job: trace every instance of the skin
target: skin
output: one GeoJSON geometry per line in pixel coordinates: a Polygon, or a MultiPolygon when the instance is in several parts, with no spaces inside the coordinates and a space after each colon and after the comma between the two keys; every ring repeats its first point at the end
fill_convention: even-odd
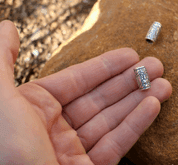
{"type": "Polygon", "coordinates": [[[147,57],[140,61],[137,53],[133,50],[129,48],[124,48],[107,52],[83,63],[71,66],[63,70],[51,75],[22,85],[16,88],[14,84],[14,79],[13,74],[14,70],[13,65],[17,59],[19,46],[19,39],[17,31],[13,23],[9,21],[4,21],[0,23],[0,45],[1,49],[0,54],[1,58],[0,65],[0,130],[1,134],[0,139],[0,164],[31,164],[46,165],[50,164],[57,165],[59,164],[64,165],[110,165],[117,164],[121,159],[131,148],[148,127],[149,127],[160,112],[160,103],[166,100],[170,97],[172,90],[171,84],[166,80],[161,78],[164,69],[162,63],[157,59],[153,57],[147,57]],[[151,83],[151,89],[144,91],[139,91],[133,70],[136,66],[146,66],[151,83]]]}

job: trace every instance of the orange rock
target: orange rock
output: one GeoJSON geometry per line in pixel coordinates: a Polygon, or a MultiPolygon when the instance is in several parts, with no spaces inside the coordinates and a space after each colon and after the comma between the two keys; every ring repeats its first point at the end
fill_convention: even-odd
{"type": "Polygon", "coordinates": [[[77,33],[81,35],[79,35],[66,45],[64,45],[57,50],[52,58],[48,61],[40,74],[39,78],[52,74],[71,65],[77,64],[99,55],[105,52],[116,49],[126,47],[130,47],[136,50],[140,57],[140,60],[147,56],[152,56],[161,60],[165,69],[163,77],[169,81],[173,87],[173,92],[171,98],[162,104],[162,108],[160,113],[154,122],[126,155],[130,160],[136,164],[149,165],[174,165],[178,164],[178,87],[178,0],[148,0],[150,1],[142,0],[100,0],[93,9],[89,18],[91,19],[84,23],[87,25],[92,20],[91,15],[94,13],[97,19],[94,25],[89,30],[85,31],[87,28],[84,24],[82,31],[77,33]],[[146,33],[154,21],[159,21],[162,25],[162,29],[157,41],[153,44],[148,44],[145,40],[146,33]]]}

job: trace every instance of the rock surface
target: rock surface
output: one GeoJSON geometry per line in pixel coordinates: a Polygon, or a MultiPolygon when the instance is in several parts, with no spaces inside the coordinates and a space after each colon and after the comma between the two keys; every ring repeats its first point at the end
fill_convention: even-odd
{"type": "Polygon", "coordinates": [[[178,0],[135,0],[137,1],[129,0],[120,1],[118,0],[102,0],[98,2],[98,8],[94,7],[96,11],[91,11],[100,14],[96,22],[91,28],[91,29],[84,32],[62,48],[60,48],[55,53],[53,57],[48,61],[40,74],[39,78],[52,74],[71,65],[79,63],[111,50],[126,47],[130,47],[137,51],[140,57],[140,60],[147,56],[152,56],[161,60],[165,69],[163,77],[169,81],[173,87],[173,93],[169,100],[162,104],[162,108],[160,113],[154,122],[146,132],[141,137],[128,153],[126,156],[133,162],[138,165],[142,164],[147,165],[174,165],[178,164],[178,95],[178,20],[178,0]],[[155,21],[162,23],[162,29],[157,41],[153,44],[148,44],[145,40],[146,33],[151,25],[155,21]]]}

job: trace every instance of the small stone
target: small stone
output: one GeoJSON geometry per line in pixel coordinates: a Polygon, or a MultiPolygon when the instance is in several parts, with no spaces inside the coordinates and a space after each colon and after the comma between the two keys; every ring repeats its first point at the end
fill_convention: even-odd
{"type": "Polygon", "coordinates": [[[44,13],[42,14],[47,15],[47,8],[43,7],[42,6],[41,13],[44,13]]]}
{"type": "Polygon", "coordinates": [[[58,23],[57,22],[53,22],[50,27],[50,31],[52,31],[56,29],[58,25],[58,23]]]}
{"type": "Polygon", "coordinates": [[[32,53],[35,57],[38,57],[39,55],[39,51],[35,49],[32,53]]]}
{"type": "Polygon", "coordinates": [[[50,44],[51,40],[51,37],[49,35],[48,37],[44,39],[44,44],[50,44]]]}

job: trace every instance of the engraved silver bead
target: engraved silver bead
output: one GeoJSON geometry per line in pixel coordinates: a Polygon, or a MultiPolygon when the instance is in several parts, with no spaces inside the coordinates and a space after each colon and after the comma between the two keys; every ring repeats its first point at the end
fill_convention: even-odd
{"type": "Polygon", "coordinates": [[[145,90],[151,88],[151,84],[149,78],[146,68],[143,66],[139,67],[138,67],[134,69],[135,74],[137,82],[138,85],[140,90],[145,90]]]}
{"type": "Polygon", "coordinates": [[[160,33],[162,27],[161,23],[155,21],[151,26],[148,32],[147,33],[147,34],[145,38],[148,43],[152,43],[156,41],[157,38],[160,33]]]}

